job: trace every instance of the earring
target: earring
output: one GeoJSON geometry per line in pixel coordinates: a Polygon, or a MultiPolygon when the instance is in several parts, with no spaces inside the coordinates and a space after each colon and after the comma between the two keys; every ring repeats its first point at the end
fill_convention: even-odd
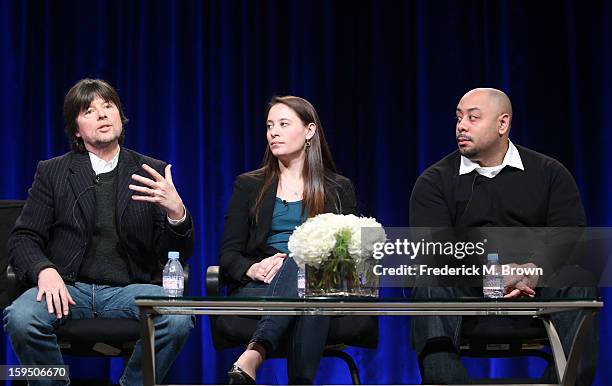
{"type": "Polygon", "coordinates": [[[311,143],[310,140],[306,140],[305,145],[306,150],[307,150],[311,147],[311,143]]]}

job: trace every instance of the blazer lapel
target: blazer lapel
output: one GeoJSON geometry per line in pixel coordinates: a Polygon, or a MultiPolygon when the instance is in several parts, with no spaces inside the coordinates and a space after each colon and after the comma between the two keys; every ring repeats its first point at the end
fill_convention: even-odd
{"type": "Polygon", "coordinates": [[[277,189],[278,184],[278,180],[275,178],[268,189],[265,193],[263,198],[259,212],[259,217],[257,226],[257,230],[259,234],[257,234],[257,244],[263,243],[268,233],[271,226],[272,219],[274,208],[277,189]]]}
{"type": "Polygon", "coordinates": [[[94,221],[95,209],[95,176],[88,153],[73,153],[69,167],[70,173],[68,178],[76,201],[74,205],[78,205],[85,220],[83,226],[89,228],[94,221]]]}
{"type": "Polygon", "coordinates": [[[342,200],[340,196],[342,192],[339,185],[335,183],[328,183],[325,187],[326,194],[324,207],[325,213],[329,213],[342,214],[342,200]]]}
{"type": "Polygon", "coordinates": [[[129,152],[122,147],[120,151],[118,166],[117,194],[116,215],[117,224],[120,224],[124,212],[130,202],[133,191],[129,189],[129,185],[133,182],[131,176],[140,170],[140,166],[129,152]]]}

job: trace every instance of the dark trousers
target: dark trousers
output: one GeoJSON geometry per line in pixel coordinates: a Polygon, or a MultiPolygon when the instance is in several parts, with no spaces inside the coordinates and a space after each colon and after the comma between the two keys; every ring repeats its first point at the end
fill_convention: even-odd
{"type": "MultiPolygon", "coordinates": [[[[430,353],[431,347],[441,340],[446,339],[451,341],[455,350],[459,351],[462,316],[428,316],[426,317],[413,317],[412,322],[412,331],[411,335],[412,343],[421,360],[430,353]]],[[[584,342],[584,350],[579,364],[577,385],[590,386],[594,379],[598,355],[598,326],[597,318],[588,333],[584,342]]],[[[559,335],[566,355],[568,355],[575,335],[583,315],[583,311],[569,311],[552,314],[551,319],[559,335]]],[[[412,294],[415,298],[443,299],[482,296],[482,289],[475,288],[429,287],[413,288],[412,294]]],[[[578,299],[585,298],[597,298],[597,290],[593,287],[576,287],[556,288],[538,288],[536,296],[543,299],[552,298],[578,299]]],[[[458,383],[450,374],[458,374],[451,366],[461,366],[460,362],[454,362],[445,367],[438,367],[437,379],[443,379],[446,384],[458,383]]],[[[545,383],[556,383],[556,378],[554,368],[547,368],[542,380],[545,383]]],[[[421,372],[435,371],[421,366],[421,372]]],[[[421,374],[423,378],[429,378],[428,374],[421,374]]]]}
{"type": "MultiPolygon", "coordinates": [[[[268,354],[277,350],[282,338],[287,334],[288,340],[288,353],[287,364],[288,380],[290,384],[312,384],[317,372],[329,330],[330,318],[325,316],[264,316],[260,320],[251,340],[258,342],[264,346],[268,354]]],[[[249,297],[270,296],[286,298],[291,297],[297,297],[297,266],[292,258],[287,257],[275,277],[270,284],[252,281],[232,293],[232,296],[249,297]]]]}

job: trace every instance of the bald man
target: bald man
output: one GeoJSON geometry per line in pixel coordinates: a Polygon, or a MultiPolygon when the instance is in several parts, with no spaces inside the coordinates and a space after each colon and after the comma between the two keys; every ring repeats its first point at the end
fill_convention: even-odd
{"type": "Polygon", "coordinates": [[[456,129],[456,137],[461,155],[483,167],[494,167],[502,164],[503,158],[509,147],[508,137],[512,116],[512,108],[509,98],[501,90],[482,88],[472,90],[465,94],[459,103],[456,109],[457,122],[456,129]]]}
{"type": "MultiPolygon", "coordinates": [[[[577,229],[586,225],[586,218],[575,181],[566,168],[554,159],[521,146],[514,145],[508,138],[512,120],[512,105],[506,94],[499,90],[488,88],[479,88],[467,92],[457,104],[455,133],[458,149],[424,171],[415,184],[410,201],[410,227],[474,228],[479,227],[514,227],[521,230],[530,227],[559,227],[557,229],[577,229]]],[[[419,355],[420,370],[424,384],[469,384],[471,380],[459,357],[459,345],[462,317],[413,317],[412,342],[419,355]]],[[[563,282],[563,291],[550,285],[545,288],[537,288],[539,276],[515,276],[504,278],[504,297],[596,297],[595,288],[563,282]]],[[[412,289],[416,298],[456,298],[466,296],[482,296],[482,289],[469,288],[465,281],[451,285],[448,281],[434,278],[425,285],[412,289]]],[[[597,360],[597,329],[593,329],[587,339],[587,349],[581,360],[577,385],[592,384],[597,360]]],[[[555,283],[564,262],[546,258],[532,260],[535,254],[527,257],[522,261],[509,260],[500,253],[500,263],[543,268],[549,283],[555,283]]],[[[582,315],[570,312],[556,315],[552,317],[567,355],[582,315]]],[[[543,378],[546,383],[555,381],[554,371],[548,369],[543,378]]]]}

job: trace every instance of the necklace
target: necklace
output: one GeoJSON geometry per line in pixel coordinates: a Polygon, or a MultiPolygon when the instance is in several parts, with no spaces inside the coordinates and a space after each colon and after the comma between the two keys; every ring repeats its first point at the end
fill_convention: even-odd
{"type": "Polygon", "coordinates": [[[281,194],[285,193],[294,198],[298,200],[302,198],[303,193],[302,189],[287,189],[281,178],[279,182],[279,186],[281,193],[281,194]]]}

